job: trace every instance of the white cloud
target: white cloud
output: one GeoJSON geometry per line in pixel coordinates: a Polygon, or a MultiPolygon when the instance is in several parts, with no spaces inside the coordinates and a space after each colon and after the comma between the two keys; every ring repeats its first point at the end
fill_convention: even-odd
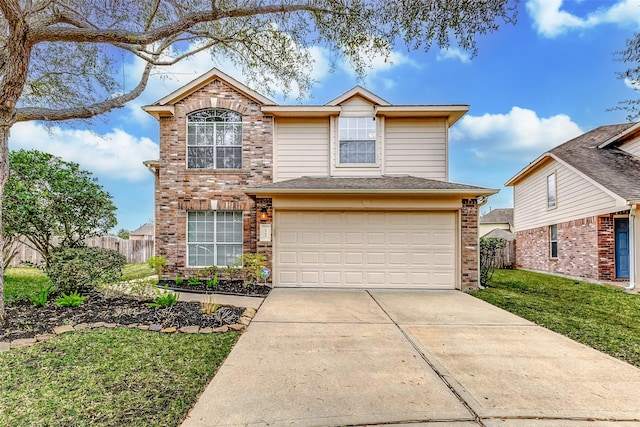
{"type": "Polygon", "coordinates": [[[514,106],[508,114],[485,114],[481,116],[467,115],[451,130],[451,141],[464,144],[480,159],[501,157],[518,156],[531,160],[545,151],[583,133],[579,126],[566,115],[560,114],[546,118],[540,118],[535,111],[514,106]]]}
{"type": "Polygon", "coordinates": [[[78,130],[56,127],[47,128],[40,124],[33,122],[21,122],[12,126],[9,147],[14,150],[21,149],[35,149],[53,154],[60,157],[64,160],[79,163],[82,168],[90,171],[95,174],[113,179],[121,179],[129,181],[137,181],[147,177],[151,174],[142,163],[144,160],[157,159],[158,155],[158,146],[147,137],[137,138],[120,129],[115,129],[108,133],[100,135],[88,130],[78,130]]]}
{"type": "Polygon", "coordinates": [[[626,78],[624,80],[624,84],[629,88],[635,90],[639,90],[640,92],[640,81],[634,79],[626,78]]]}
{"type": "Polygon", "coordinates": [[[441,61],[451,59],[455,60],[459,60],[463,63],[469,63],[471,60],[471,56],[468,52],[456,47],[452,47],[447,49],[441,49],[437,55],[436,60],[441,61]]]}
{"type": "Polygon", "coordinates": [[[543,36],[552,38],[573,29],[584,29],[603,24],[613,24],[625,27],[640,28],[640,0],[623,0],[613,3],[608,7],[601,7],[590,13],[585,17],[580,17],[562,10],[563,0],[529,0],[526,5],[528,12],[534,22],[534,28],[543,36]]]}

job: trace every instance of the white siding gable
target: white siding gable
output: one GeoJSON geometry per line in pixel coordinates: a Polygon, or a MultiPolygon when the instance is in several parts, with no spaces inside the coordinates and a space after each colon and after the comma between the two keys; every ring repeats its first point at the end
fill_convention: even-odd
{"type": "Polygon", "coordinates": [[[573,220],[611,212],[618,210],[614,196],[605,191],[583,176],[561,163],[552,159],[547,162],[514,185],[514,230],[519,231],[573,220]],[[556,172],[557,204],[556,208],[547,208],[547,176],[556,172]]]}

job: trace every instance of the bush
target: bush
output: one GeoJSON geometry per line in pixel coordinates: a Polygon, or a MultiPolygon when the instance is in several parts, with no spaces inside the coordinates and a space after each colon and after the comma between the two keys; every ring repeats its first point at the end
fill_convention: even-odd
{"type": "Polygon", "coordinates": [[[481,285],[487,285],[491,279],[496,268],[496,256],[498,251],[506,246],[506,240],[502,238],[480,238],[480,281],[481,285]]]}
{"type": "Polygon", "coordinates": [[[114,250],[90,247],[81,248],[69,248],[57,250],[52,254],[49,266],[46,270],[47,275],[60,292],[69,293],[75,291],[82,291],[91,290],[97,285],[114,282],[120,278],[122,268],[126,263],[126,256],[114,250]]]}
{"type": "Polygon", "coordinates": [[[167,261],[165,257],[157,256],[152,256],[154,257],[150,257],[147,261],[147,264],[151,267],[158,276],[161,276],[164,271],[165,270],[167,265],[167,261]]]}

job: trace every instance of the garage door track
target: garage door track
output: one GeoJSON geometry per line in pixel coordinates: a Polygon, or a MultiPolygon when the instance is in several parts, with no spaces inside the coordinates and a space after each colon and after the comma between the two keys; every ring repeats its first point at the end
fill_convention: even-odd
{"type": "Polygon", "coordinates": [[[240,339],[184,423],[184,427],[207,426],[330,426],[353,425],[471,426],[640,426],[640,405],[636,396],[640,386],[640,370],[458,291],[413,291],[296,289],[276,288],[266,300],[247,331],[240,339]]]}

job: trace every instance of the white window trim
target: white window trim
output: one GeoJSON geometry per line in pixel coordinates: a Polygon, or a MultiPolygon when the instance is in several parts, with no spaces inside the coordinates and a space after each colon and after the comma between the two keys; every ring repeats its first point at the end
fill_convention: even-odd
{"type": "Polygon", "coordinates": [[[185,120],[186,131],[185,134],[185,165],[187,170],[194,171],[233,171],[242,170],[244,165],[242,148],[243,149],[244,142],[243,138],[244,132],[242,117],[242,114],[235,111],[221,108],[208,108],[203,110],[194,111],[186,115],[185,120]],[[239,145],[217,146],[215,144],[215,137],[212,145],[189,145],[189,135],[188,131],[190,122],[189,121],[190,115],[203,111],[210,111],[215,110],[228,111],[237,115],[241,118],[239,122],[211,122],[214,123],[226,123],[240,126],[241,132],[241,139],[239,145]],[[214,167],[210,168],[203,168],[189,167],[189,147],[212,147],[214,152],[213,163],[214,167]],[[216,167],[217,160],[216,151],[216,147],[240,148],[240,168],[220,168],[216,167]]]}
{"type": "MultiPolygon", "coordinates": [[[[185,231],[186,257],[186,264],[187,268],[204,268],[212,266],[210,265],[192,265],[189,263],[190,257],[190,245],[215,245],[213,257],[217,261],[217,250],[218,242],[190,242],[188,238],[189,232],[189,213],[196,212],[203,212],[201,211],[187,211],[187,217],[185,231]]],[[[240,234],[242,237],[240,242],[221,242],[220,245],[240,245],[242,254],[244,247],[244,216],[242,211],[222,211],[212,210],[205,212],[215,213],[214,230],[214,236],[217,236],[217,215],[220,213],[225,213],[229,212],[240,213],[241,221],[241,230],[240,234]]],[[[215,265],[219,267],[223,267],[216,264],[215,265]]]]}
{"type": "Polygon", "coordinates": [[[336,116],[333,122],[334,128],[334,143],[335,163],[335,168],[366,169],[378,170],[382,162],[382,139],[381,137],[382,133],[380,117],[375,116],[336,116]],[[344,163],[340,162],[340,118],[363,118],[372,119],[375,123],[375,127],[376,137],[374,141],[375,145],[374,147],[375,159],[375,163],[344,163]]]}

